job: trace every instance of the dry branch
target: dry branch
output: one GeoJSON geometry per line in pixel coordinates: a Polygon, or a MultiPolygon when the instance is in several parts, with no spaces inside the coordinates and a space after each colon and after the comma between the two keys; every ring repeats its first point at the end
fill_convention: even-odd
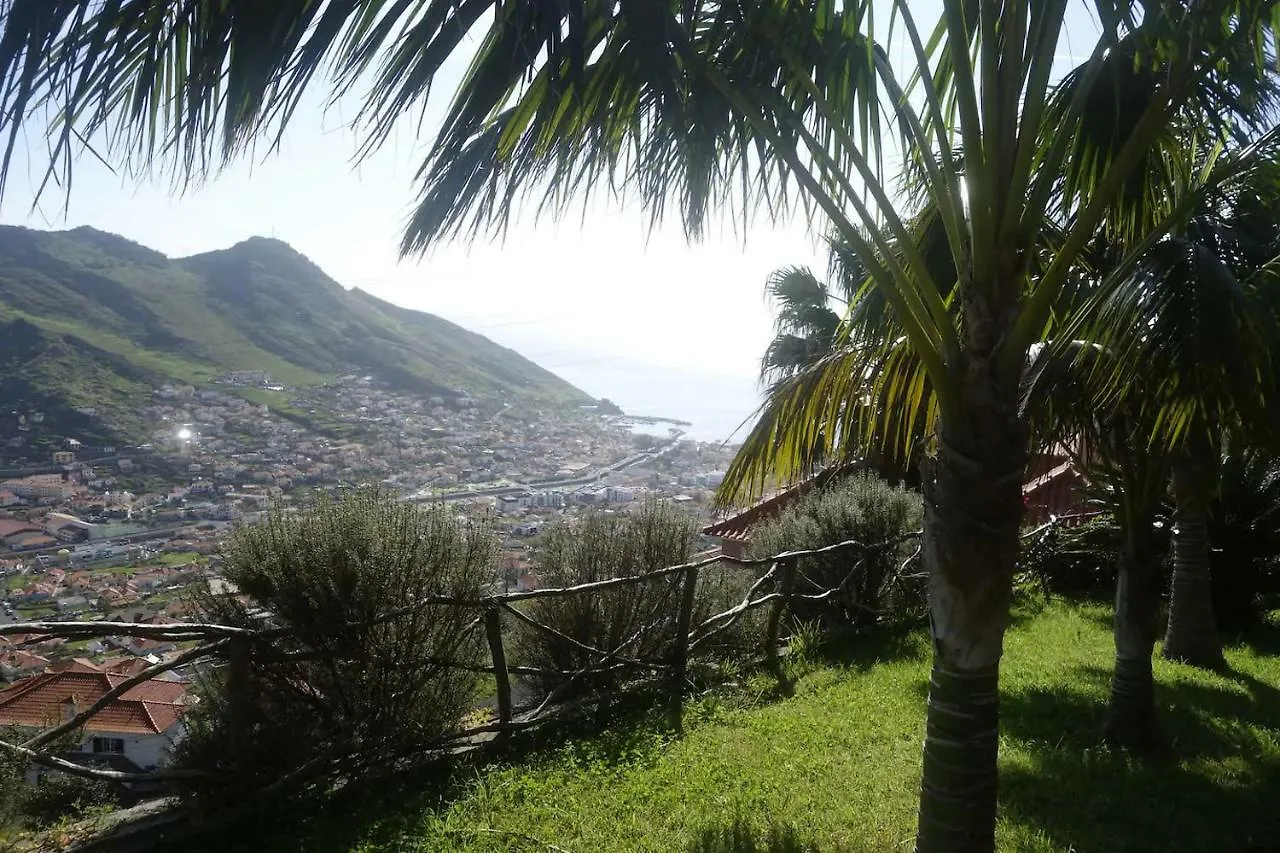
{"type": "Polygon", "coordinates": [[[690,632],[691,637],[719,620],[727,620],[724,625],[719,626],[696,640],[691,640],[689,648],[690,652],[709,637],[732,626],[746,611],[764,602],[774,600],[769,596],[753,601],[752,596],[756,594],[765,583],[776,576],[781,565],[781,561],[775,561],[767,573],[758,578],[748,590],[739,604],[721,613],[711,616],[703,621],[690,632]]]}
{"type": "MultiPolygon", "coordinates": [[[[780,567],[807,557],[827,555],[847,550],[867,551],[888,547],[920,536],[919,530],[871,545],[853,539],[816,549],[790,551],[759,559],[738,558],[721,554],[640,574],[563,587],[501,594],[471,599],[448,596],[423,596],[362,624],[374,625],[430,607],[502,608],[534,629],[543,631],[601,659],[598,663],[571,672],[523,666],[506,667],[511,675],[560,675],[567,680],[551,692],[533,710],[510,719],[456,732],[437,741],[439,746],[487,733],[501,733],[526,729],[563,715],[566,709],[548,713],[547,708],[581,678],[594,674],[630,670],[662,671],[673,669],[670,662],[649,662],[621,655],[622,650],[658,623],[642,627],[611,652],[585,644],[511,607],[517,601],[588,594],[680,573],[695,574],[700,568],[724,562],[742,568],[771,567],[750,588],[740,604],[705,620],[677,640],[691,652],[712,637],[736,623],[747,611],[784,597],[779,591],[753,598],[767,582],[776,577],[780,567]]],[[[61,622],[44,621],[0,625],[0,636],[34,634],[41,639],[123,636],[175,641],[204,640],[205,644],[176,656],[173,660],[149,667],[119,684],[86,709],[60,725],[45,730],[19,745],[0,740],[0,748],[20,755],[37,764],[82,777],[120,783],[208,778],[204,771],[178,769],[136,773],[97,769],[38,751],[40,747],[81,726],[130,689],[174,668],[217,654],[234,639],[261,641],[293,635],[292,627],[251,628],[207,623],[184,623],[165,625],[111,621],[61,622]]],[[[316,659],[321,654],[312,650],[266,656],[266,663],[316,659]]],[[[441,659],[432,662],[441,666],[477,672],[495,672],[495,667],[441,659]]],[[[814,596],[795,595],[796,600],[821,601],[840,591],[857,571],[857,566],[839,587],[814,596]]],[[[1059,518],[1025,535],[1029,536],[1076,517],[1090,517],[1097,513],[1059,518]]],[[[298,771],[315,768],[314,761],[298,771]]],[[[473,627],[482,623],[483,615],[475,620],[473,627]]]]}
{"type": "Polygon", "coordinates": [[[532,627],[547,633],[560,639],[587,653],[601,656],[604,661],[613,660],[621,661],[636,667],[640,667],[652,669],[665,669],[667,664],[651,663],[632,658],[622,656],[619,652],[633,641],[644,629],[630,636],[614,652],[608,652],[593,646],[581,642],[561,632],[534,619],[514,608],[503,603],[503,609],[532,627]]]}
{"type": "Polygon", "coordinates": [[[182,640],[205,639],[216,639],[234,636],[254,636],[259,633],[256,629],[204,623],[182,623],[170,625],[158,625],[108,621],[55,622],[44,621],[40,622],[15,623],[0,626],[0,636],[19,634],[38,634],[43,638],[74,638],[114,636],[118,635],[152,639],[182,640]]]}
{"type": "Polygon", "coordinates": [[[105,770],[89,767],[19,745],[0,740],[0,748],[22,756],[37,764],[59,770],[70,775],[118,783],[145,782],[207,778],[208,774],[203,771],[188,769],[159,770],[142,773],[132,773],[120,771],[105,770]]]}

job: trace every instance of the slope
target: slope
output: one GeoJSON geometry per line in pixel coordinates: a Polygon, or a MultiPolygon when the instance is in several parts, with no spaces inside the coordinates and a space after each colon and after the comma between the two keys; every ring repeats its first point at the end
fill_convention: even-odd
{"type": "Polygon", "coordinates": [[[590,402],[583,394],[513,351],[436,316],[395,306],[359,290],[347,291],[315,265],[279,240],[252,238],[232,248],[182,259],[179,265],[200,275],[206,283],[209,299],[219,313],[233,319],[238,329],[257,347],[315,372],[333,374],[356,369],[374,372],[383,380],[406,390],[436,393],[464,391],[472,396],[529,395],[567,402],[590,402]]]}
{"type": "Polygon", "coordinates": [[[359,291],[347,291],[315,265],[281,241],[254,237],[228,249],[175,260],[118,236],[84,227],[58,233],[0,226],[0,323],[21,323],[5,332],[3,403],[39,398],[49,408],[95,405],[113,415],[109,420],[127,432],[132,431],[132,414],[151,387],[164,382],[207,383],[229,370],[265,370],[278,382],[293,386],[315,385],[342,374],[365,373],[407,392],[571,405],[591,402],[588,396],[514,352],[433,315],[402,309],[359,291]]]}

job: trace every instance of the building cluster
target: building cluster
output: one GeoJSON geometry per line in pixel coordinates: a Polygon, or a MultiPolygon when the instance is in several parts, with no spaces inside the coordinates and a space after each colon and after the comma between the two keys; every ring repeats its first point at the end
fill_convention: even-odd
{"type": "Polygon", "coordinates": [[[188,474],[219,486],[244,482],[274,485],[287,491],[295,487],[338,483],[381,484],[403,491],[433,490],[441,492],[506,483],[529,483],[571,477],[617,461],[631,449],[627,429],[587,409],[542,409],[481,402],[464,395],[426,396],[395,391],[363,378],[351,378],[301,390],[263,392],[276,402],[251,402],[240,390],[221,387],[166,386],[156,390],[154,403],[145,413],[153,428],[149,450],[180,458],[188,474]]]}
{"type": "MultiPolygon", "coordinates": [[[[494,517],[504,542],[494,586],[536,587],[538,536],[549,526],[588,511],[627,513],[651,500],[670,501],[702,516],[732,454],[722,447],[688,440],[675,428],[662,435],[637,434],[624,418],[587,408],[545,408],[478,400],[462,393],[419,396],[382,387],[367,378],[350,377],[311,389],[283,389],[262,371],[234,371],[205,388],[171,384],[156,389],[143,415],[151,430],[141,444],[91,447],[68,435],[37,464],[6,469],[0,490],[0,624],[93,619],[162,624],[191,617],[186,590],[199,581],[224,594],[239,594],[219,574],[219,551],[234,524],[255,521],[278,506],[303,506],[321,493],[374,484],[403,499],[446,502],[463,513],[478,509],[494,517]]],[[[0,726],[33,727],[72,717],[139,670],[182,652],[174,643],[119,636],[74,644],[38,634],[0,636],[0,678],[12,684],[0,692],[0,726]]],[[[188,680],[179,673],[126,691],[85,732],[71,757],[125,770],[158,767],[182,731],[181,714],[194,701],[188,680]]],[[[0,436],[0,447],[24,436],[21,432],[0,436]]],[[[28,413],[20,425],[35,423],[39,413],[28,413]]]]}

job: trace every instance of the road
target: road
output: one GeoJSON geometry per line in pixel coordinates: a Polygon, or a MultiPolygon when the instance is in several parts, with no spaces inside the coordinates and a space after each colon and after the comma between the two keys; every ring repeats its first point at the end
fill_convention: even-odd
{"type": "Polygon", "coordinates": [[[496,497],[517,494],[533,489],[551,489],[590,484],[597,481],[607,474],[616,472],[643,462],[657,458],[675,447],[683,436],[685,432],[677,430],[663,445],[649,450],[638,452],[609,465],[586,474],[567,479],[559,479],[446,493],[438,496],[421,496],[421,493],[409,496],[407,500],[450,502],[485,497],[496,497]]]}

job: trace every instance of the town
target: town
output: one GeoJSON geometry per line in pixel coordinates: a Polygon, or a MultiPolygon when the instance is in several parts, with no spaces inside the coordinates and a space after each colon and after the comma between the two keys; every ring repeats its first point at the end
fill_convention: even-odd
{"type": "MultiPolygon", "coordinates": [[[[677,426],[602,412],[595,406],[532,408],[458,394],[425,396],[396,391],[368,377],[344,377],[319,388],[285,389],[262,371],[236,371],[205,387],[167,385],[156,389],[144,415],[152,428],[146,442],[128,446],[92,446],[65,435],[44,463],[27,457],[0,482],[0,583],[4,592],[0,622],[99,620],[160,624],[185,620],[193,611],[188,592],[195,583],[235,594],[219,575],[220,549],[235,525],[257,521],[270,511],[286,512],[350,488],[376,485],[405,500],[446,502],[460,513],[490,513],[504,541],[494,581],[496,588],[528,588],[538,585],[535,554],[538,535],[547,523],[588,510],[623,512],[648,500],[672,501],[701,519],[709,519],[709,502],[734,448],[689,440],[677,426]]],[[[183,650],[173,643],[122,638],[89,644],[12,634],[0,641],[0,677],[12,681],[64,670],[126,672],[136,665],[164,662],[183,650]]],[[[44,413],[19,411],[14,433],[0,436],[0,447],[21,452],[44,413]]]]}

